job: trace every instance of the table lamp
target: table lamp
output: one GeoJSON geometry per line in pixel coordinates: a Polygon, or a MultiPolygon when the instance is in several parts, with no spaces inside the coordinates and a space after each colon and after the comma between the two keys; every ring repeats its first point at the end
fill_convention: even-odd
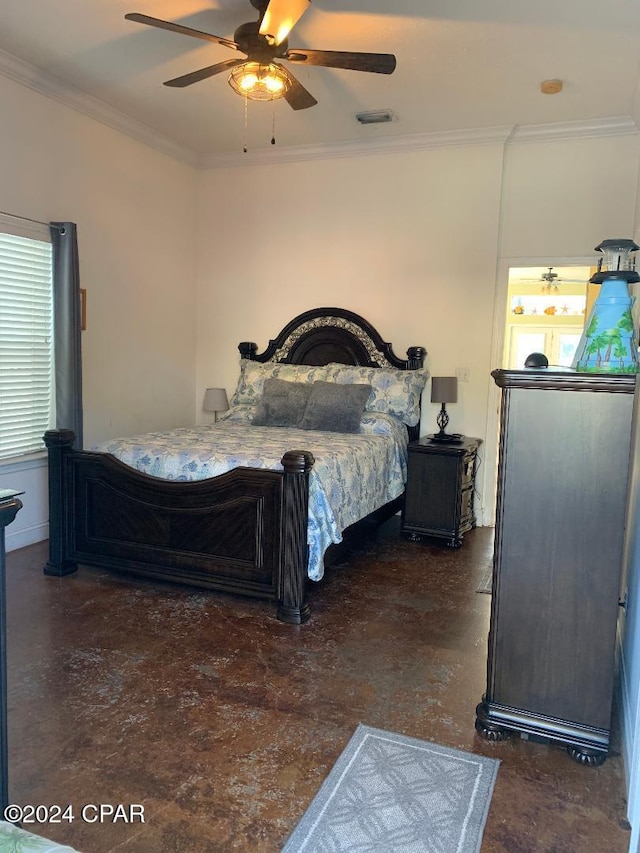
{"type": "Polygon", "coordinates": [[[459,434],[448,434],[446,431],[449,419],[446,409],[446,403],[453,403],[457,402],[457,377],[433,377],[431,389],[431,403],[441,403],[441,408],[436,420],[439,428],[439,432],[430,436],[431,440],[444,442],[455,443],[461,442],[463,437],[459,434]]]}
{"type": "Polygon", "coordinates": [[[205,392],[203,404],[203,411],[208,412],[214,412],[214,422],[217,421],[217,413],[227,411],[229,407],[226,390],[223,388],[207,388],[205,392]]]}

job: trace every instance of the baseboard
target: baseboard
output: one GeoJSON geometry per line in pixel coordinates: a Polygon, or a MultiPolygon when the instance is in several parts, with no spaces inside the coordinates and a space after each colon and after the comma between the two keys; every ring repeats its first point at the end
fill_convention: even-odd
{"type": "Polygon", "coordinates": [[[5,531],[5,547],[7,553],[48,539],[49,535],[49,526],[47,521],[42,523],[23,528],[14,529],[7,527],[5,531]]]}

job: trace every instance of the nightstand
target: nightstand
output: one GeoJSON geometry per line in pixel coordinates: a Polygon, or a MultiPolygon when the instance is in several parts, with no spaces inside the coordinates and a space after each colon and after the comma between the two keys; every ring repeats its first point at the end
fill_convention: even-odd
{"type": "Polygon", "coordinates": [[[477,466],[477,452],[482,440],[475,438],[465,438],[459,443],[446,443],[432,440],[428,437],[423,437],[408,444],[408,475],[402,519],[402,532],[413,539],[419,539],[423,536],[433,537],[445,540],[447,546],[457,548],[462,545],[464,533],[476,526],[476,520],[473,509],[475,478],[477,466]]]}

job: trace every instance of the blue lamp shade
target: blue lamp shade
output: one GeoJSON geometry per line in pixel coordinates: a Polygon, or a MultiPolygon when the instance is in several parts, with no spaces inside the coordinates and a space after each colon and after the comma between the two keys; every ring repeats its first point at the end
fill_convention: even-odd
{"type": "Polygon", "coordinates": [[[604,253],[604,259],[599,260],[598,271],[589,280],[602,286],[588,318],[571,366],[579,372],[610,373],[626,374],[639,372],[638,354],[634,336],[634,326],[632,314],[634,299],[629,292],[629,284],[640,281],[640,277],[629,259],[629,255],[640,247],[629,239],[608,239],[595,248],[604,253]]]}

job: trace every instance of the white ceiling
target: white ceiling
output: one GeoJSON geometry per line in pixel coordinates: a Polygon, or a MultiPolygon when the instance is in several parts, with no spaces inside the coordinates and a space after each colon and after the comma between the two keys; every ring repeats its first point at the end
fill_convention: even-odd
{"type": "MultiPolygon", "coordinates": [[[[398,61],[395,73],[386,75],[295,65],[296,78],[318,99],[318,106],[294,112],[284,100],[275,103],[276,146],[314,146],[422,134],[639,116],[638,88],[640,63],[640,0],[394,0],[315,0],[289,36],[290,47],[395,53],[398,61]],[[397,119],[387,124],[362,126],[354,119],[357,112],[390,108],[397,119]],[[565,83],[561,94],[545,95],[540,92],[541,80],[559,78],[565,83]]],[[[126,12],[138,12],[230,38],[238,24],[257,19],[257,11],[245,0],[1,0],[0,19],[0,72],[46,91],[66,92],[86,109],[112,118],[119,114],[196,157],[241,152],[244,139],[244,101],[228,86],[224,73],[181,90],[162,86],[164,81],[238,55],[223,46],[124,20],[126,12]]],[[[269,148],[274,111],[270,103],[249,103],[247,139],[249,150],[269,148]]]]}

